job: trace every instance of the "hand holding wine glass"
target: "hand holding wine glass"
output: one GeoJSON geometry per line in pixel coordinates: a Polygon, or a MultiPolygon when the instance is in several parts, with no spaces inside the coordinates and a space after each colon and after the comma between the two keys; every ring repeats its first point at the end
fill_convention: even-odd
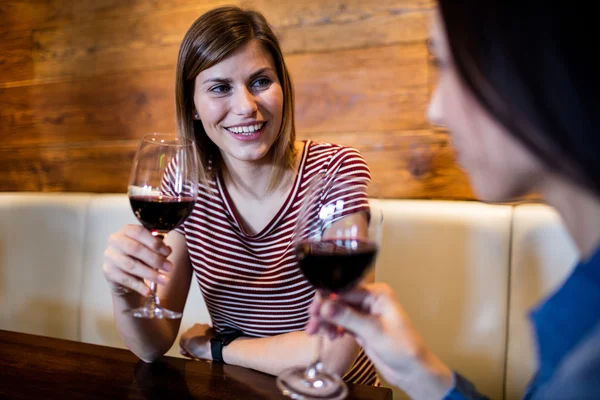
{"type": "Polygon", "coordinates": [[[109,247],[105,253],[104,274],[114,294],[125,294],[134,291],[147,296],[146,303],[141,307],[126,311],[133,316],[140,318],[164,318],[173,319],[181,317],[181,313],[162,308],[156,292],[158,282],[167,284],[168,278],[163,272],[169,272],[173,267],[166,259],[171,250],[161,242],[165,235],[182,224],[192,211],[197,197],[198,186],[196,145],[193,141],[172,135],[152,134],[142,138],[136,154],[130,177],[128,193],[132,210],[142,226],[127,225],[109,239],[109,247]],[[150,281],[149,288],[143,280],[150,281]]]}
{"type": "MultiPolygon", "coordinates": [[[[366,179],[353,176],[328,176],[319,173],[312,180],[299,214],[299,219],[293,243],[299,266],[305,277],[319,292],[321,297],[334,298],[355,287],[366,275],[374,263],[378,249],[381,233],[382,216],[379,208],[370,206],[366,193],[366,179]]],[[[284,394],[290,397],[306,399],[344,399],[348,392],[346,385],[339,376],[325,370],[321,357],[322,336],[318,336],[317,358],[309,367],[295,367],[284,371],[277,377],[277,385],[284,394]]]]}

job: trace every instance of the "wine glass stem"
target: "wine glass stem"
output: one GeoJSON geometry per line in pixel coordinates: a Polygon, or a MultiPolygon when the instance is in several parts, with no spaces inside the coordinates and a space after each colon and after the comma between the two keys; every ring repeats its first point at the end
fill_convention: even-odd
{"type": "MultiPolygon", "coordinates": [[[[305,380],[311,384],[317,386],[322,383],[318,375],[323,369],[323,364],[321,360],[322,351],[323,345],[323,335],[320,331],[317,335],[317,348],[316,357],[314,361],[309,365],[304,374],[305,380]]],[[[321,296],[324,298],[335,299],[335,294],[325,292],[321,291],[321,296]]]]}
{"type": "MultiPolygon", "coordinates": [[[[151,281],[150,285],[151,295],[147,298],[146,303],[146,307],[154,311],[155,309],[160,307],[160,302],[157,293],[157,281],[151,281]]],[[[161,241],[164,240],[165,234],[154,231],[150,233],[155,237],[159,238],[161,241]]]]}
{"type": "Polygon", "coordinates": [[[321,359],[321,355],[323,344],[323,336],[320,332],[317,336],[317,348],[316,357],[314,361],[308,366],[304,374],[304,377],[307,382],[314,385],[319,379],[318,375],[323,369],[323,365],[321,359]]]}

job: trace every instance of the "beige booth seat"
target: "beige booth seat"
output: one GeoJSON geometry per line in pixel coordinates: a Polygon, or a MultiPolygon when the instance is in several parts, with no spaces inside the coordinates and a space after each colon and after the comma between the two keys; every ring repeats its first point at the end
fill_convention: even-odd
{"type": "MultiPolygon", "coordinates": [[[[525,317],[527,308],[563,278],[574,257],[572,245],[565,239],[564,230],[552,209],[545,206],[513,206],[490,205],[472,202],[386,200],[372,200],[382,207],[384,215],[384,240],[377,263],[376,279],[390,283],[425,339],[446,363],[474,381],[479,388],[493,398],[518,398],[533,369],[531,344],[525,317]]],[[[109,235],[127,223],[136,223],[125,194],[33,194],[1,193],[0,201],[0,328],[119,347],[124,347],[114,327],[110,295],[101,270],[102,259],[109,235]]],[[[209,317],[195,280],[184,312],[182,331],[197,322],[208,323],[209,317]]],[[[168,354],[177,356],[177,341],[168,354]]]]}

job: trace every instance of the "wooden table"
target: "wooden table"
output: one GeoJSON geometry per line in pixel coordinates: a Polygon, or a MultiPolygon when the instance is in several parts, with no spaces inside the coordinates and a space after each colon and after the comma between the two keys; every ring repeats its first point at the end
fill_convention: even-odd
{"type": "MultiPolygon", "coordinates": [[[[275,379],[271,376],[240,367],[169,357],[164,357],[153,364],[146,364],[127,350],[59,339],[0,330],[0,399],[192,399],[238,400],[243,399],[286,399],[279,392],[275,384],[275,379]]],[[[390,389],[350,384],[350,399],[391,400],[393,395],[390,389]]]]}

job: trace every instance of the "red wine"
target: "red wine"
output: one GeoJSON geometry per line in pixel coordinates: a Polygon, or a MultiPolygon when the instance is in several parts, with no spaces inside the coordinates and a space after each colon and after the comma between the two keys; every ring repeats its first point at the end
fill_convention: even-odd
{"type": "Polygon", "coordinates": [[[359,282],[373,262],[377,253],[377,247],[374,243],[355,240],[327,240],[325,241],[306,241],[299,243],[296,247],[296,254],[300,268],[308,281],[316,288],[327,292],[340,293],[353,287],[359,282]]]}
{"type": "Polygon", "coordinates": [[[131,206],[135,215],[145,228],[155,232],[166,233],[176,228],[190,215],[195,203],[194,199],[189,197],[182,197],[178,198],[165,196],[133,196],[129,198],[131,206]]]}

